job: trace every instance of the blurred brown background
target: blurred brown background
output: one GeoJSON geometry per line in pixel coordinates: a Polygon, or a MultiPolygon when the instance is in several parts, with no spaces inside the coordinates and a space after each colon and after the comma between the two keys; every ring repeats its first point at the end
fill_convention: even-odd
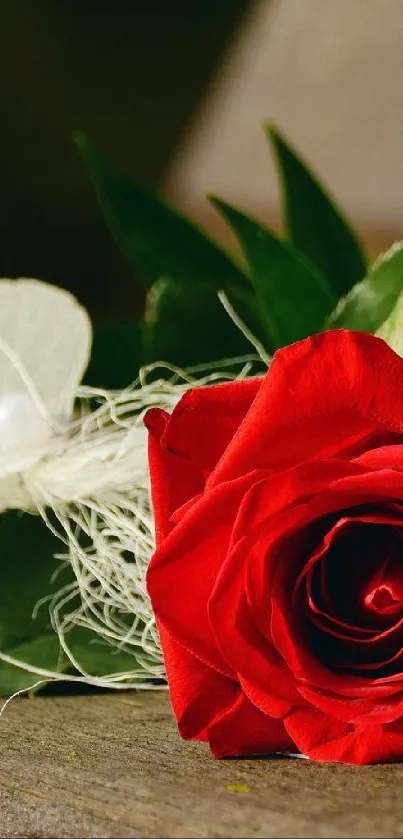
{"type": "Polygon", "coordinates": [[[253,4],[253,10],[231,43],[211,86],[200,105],[191,129],[167,175],[165,187],[178,197],[179,202],[225,234],[224,226],[206,204],[201,205],[200,196],[206,192],[215,192],[269,220],[278,220],[278,185],[261,126],[263,121],[274,120],[321,176],[341,203],[373,253],[402,237],[403,219],[403,0],[262,0],[253,4]]]}
{"type": "Polygon", "coordinates": [[[0,7],[0,186],[0,276],[37,276],[73,289],[91,310],[110,317],[130,309],[134,294],[133,274],[120,255],[107,230],[86,173],[71,139],[72,130],[84,129],[92,140],[137,180],[157,185],[182,137],[206,86],[214,75],[229,40],[235,36],[247,4],[242,0],[205,0],[201,3],[153,0],[2,0],[0,7]]]}
{"type": "Polygon", "coordinates": [[[2,0],[0,11],[0,172],[2,195],[0,207],[0,276],[35,275],[70,288],[95,312],[108,319],[130,312],[138,302],[132,275],[108,233],[84,169],[71,140],[71,132],[78,127],[137,180],[160,186],[166,194],[226,241],[230,241],[223,224],[204,199],[204,193],[214,191],[273,223],[278,224],[278,194],[276,178],[260,123],[273,118],[327,182],[374,253],[402,235],[403,105],[403,1],[395,0],[205,0],[201,3],[123,0],[2,0]]]}

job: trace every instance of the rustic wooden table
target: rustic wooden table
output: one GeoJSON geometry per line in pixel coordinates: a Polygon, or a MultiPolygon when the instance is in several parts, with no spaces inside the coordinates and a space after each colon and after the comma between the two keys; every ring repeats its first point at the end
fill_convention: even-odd
{"type": "Polygon", "coordinates": [[[359,768],[318,764],[292,759],[214,761],[203,744],[185,743],[178,738],[165,693],[124,694],[16,699],[7,708],[0,720],[0,837],[273,837],[403,837],[403,764],[359,768]]]}

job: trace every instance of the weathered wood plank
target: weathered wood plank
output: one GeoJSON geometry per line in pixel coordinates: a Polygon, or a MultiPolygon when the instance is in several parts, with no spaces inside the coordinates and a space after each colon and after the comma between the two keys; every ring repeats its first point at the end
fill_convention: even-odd
{"type": "Polygon", "coordinates": [[[0,719],[0,836],[9,839],[16,837],[205,837],[368,837],[403,836],[403,764],[360,768],[315,764],[299,760],[240,760],[214,761],[203,744],[183,743],[176,733],[166,695],[161,693],[53,697],[14,700],[0,719]]]}

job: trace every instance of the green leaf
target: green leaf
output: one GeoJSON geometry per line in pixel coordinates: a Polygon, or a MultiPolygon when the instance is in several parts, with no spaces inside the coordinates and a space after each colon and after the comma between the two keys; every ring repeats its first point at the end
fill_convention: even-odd
{"type": "MultiPolygon", "coordinates": [[[[138,666],[134,654],[112,646],[100,638],[93,630],[75,627],[66,634],[66,641],[77,662],[90,675],[97,678],[102,678],[117,672],[134,672],[138,666]]],[[[71,664],[61,647],[57,636],[53,631],[45,635],[36,637],[7,649],[7,654],[18,660],[61,675],[68,673],[77,676],[82,676],[71,664]]],[[[0,662],[1,695],[7,696],[17,691],[30,689],[41,680],[41,676],[6,662],[0,662]]],[[[64,686],[71,693],[72,686],[66,682],[64,686]]],[[[58,690],[63,689],[62,681],[58,690]]]]}
{"type": "Polygon", "coordinates": [[[86,672],[95,677],[106,677],[113,673],[135,671],[138,667],[133,647],[131,653],[121,648],[115,647],[99,637],[95,632],[89,629],[79,627],[75,627],[66,635],[66,640],[76,660],[86,672]]]}
{"type": "Polygon", "coordinates": [[[300,254],[258,222],[216,197],[211,197],[212,203],[229,223],[238,238],[250,267],[252,280],[270,331],[278,347],[283,346],[308,335],[321,330],[324,319],[331,309],[335,299],[329,289],[326,281],[319,271],[300,254]]]}
{"type": "Polygon", "coordinates": [[[142,340],[142,328],[140,322],[132,320],[117,323],[99,324],[94,324],[94,338],[90,362],[84,379],[85,383],[95,387],[100,387],[110,389],[119,389],[127,387],[137,378],[139,369],[143,361],[142,340]]]}
{"type": "MultiPolygon", "coordinates": [[[[59,639],[53,631],[45,635],[36,637],[1,651],[18,660],[46,670],[63,673],[67,666],[65,659],[61,657],[59,639]]],[[[8,696],[17,691],[26,690],[33,687],[42,677],[34,673],[0,660],[0,695],[8,696]]]]}
{"type": "Polygon", "coordinates": [[[385,253],[380,256],[371,268],[367,277],[355,285],[347,295],[339,301],[334,312],[330,316],[326,324],[327,328],[335,328],[342,327],[354,330],[361,330],[374,333],[389,316],[397,302],[403,287],[403,243],[396,243],[385,253]]]}
{"type": "Polygon", "coordinates": [[[367,274],[366,260],[359,242],[348,222],[321,184],[274,126],[268,125],[267,130],[275,156],[282,184],[286,234],[293,246],[308,257],[323,273],[328,280],[331,287],[339,295],[344,294],[367,274]]]}
{"type": "Polygon", "coordinates": [[[383,339],[398,355],[403,356],[403,290],[398,298],[395,306],[386,320],[376,332],[377,336],[383,339]]]}
{"type": "Polygon", "coordinates": [[[0,570],[0,650],[8,648],[31,638],[46,634],[50,629],[49,613],[46,604],[39,610],[34,621],[31,616],[37,601],[43,597],[57,590],[66,583],[67,570],[61,570],[58,579],[51,583],[52,575],[62,564],[53,558],[55,553],[60,553],[63,547],[60,541],[52,533],[40,517],[17,511],[10,511],[0,515],[0,543],[1,547],[0,570]]]}
{"type": "MultiPolygon", "coordinates": [[[[47,527],[40,517],[16,511],[10,511],[0,515],[0,543],[1,547],[0,570],[0,651],[16,658],[21,658],[29,664],[51,669],[57,667],[59,644],[51,626],[47,604],[42,605],[33,620],[34,609],[40,599],[55,592],[73,578],[70,569],[64,568],[52,583],[52,576],[61,564],[52,556],[61,551],[62,545],[47,527]]],[[[39,677],[0,661],[0,694],[6,695],[34,683],[39,677]]]]}
{"type": "Polygon", "coordinates": [[[231,259],[197,227],[164,201],[147,189],[131,182],[127,176],[116,169],[89,141],[84,134],[77,134],[76,140],[89,170],[105,216],[122,250],[133,265],[140,271],[142,280],[147,288],[160,277],[169,275],[173,279],[184,283],[209,281],[219,289],[230,283],[247,283],[247,278],[231,259]]]}
{"type": "MultiPolygon", "coordinates": [[[[40,517],[16,511],[11,511],[0,515],[0,540],[1,548],[0,571],[0,652],[29,665],[54,672],[76,672],[60,647],[59,640],[51,625],[49,613],[49,603],[44,603],[35,609],[41,599],[53,594],[75,579],[70,566],[61,564],[53,555],[62,553],[64,547],[58,538],[53,534],[40,517]],[[59,573],[52,579],[59,568],[59,573]]],[[[110,673],[136,669],[136,657],[124,650],[116,649],[100,640],[93,631],[77,627],[68,632],[67,641],[80,664],[92,675],[101,676],[110,673]]],[[[31,688],[42,677],[0,659],[0,695],[7,696],[19,690],[31,688]]]]}
{"type": "Polygon", "coordinates": [[[235,326],[223,307],[214,288],[209,283],[201,283],[191,286],[173,281],[169,278],[161,278],[152,287],[147,295],[145,319],[144,342],[147,361],[167,361],[181,367],[196,365],[253,353],[253,347],[235,326]]]}
{"type": "Polygon", "coordinates": [[[162,199],[142,186],[132,183],[130,179],[111,164],[90,142],[84,134],[79,133],[74,136],[89,171],[102,208],[110,229],[126,258],[136,268],[145,287],[149,288],[156,280],[167,276],[191,289],[198,283],[209,283],[218,290],[223,289],[241,317],[254,334],[270,349],[272,341],[261,321],[249,278],[221,247],[193,223],[162,199]]]}

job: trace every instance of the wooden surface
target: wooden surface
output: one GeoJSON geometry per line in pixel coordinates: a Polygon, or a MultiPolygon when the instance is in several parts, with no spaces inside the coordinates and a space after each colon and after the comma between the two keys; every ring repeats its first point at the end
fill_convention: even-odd
{"type": "Polygon", "coordinates": [[[124,694],[15,699],[0,718],[0,836],[5,837],[285,837],[403,837],[403,764],[359,768],[317,764],[301,760],[236,760],[214,761],[203,744],[183,743],[177,735],[165,693],[124,694]]]}

